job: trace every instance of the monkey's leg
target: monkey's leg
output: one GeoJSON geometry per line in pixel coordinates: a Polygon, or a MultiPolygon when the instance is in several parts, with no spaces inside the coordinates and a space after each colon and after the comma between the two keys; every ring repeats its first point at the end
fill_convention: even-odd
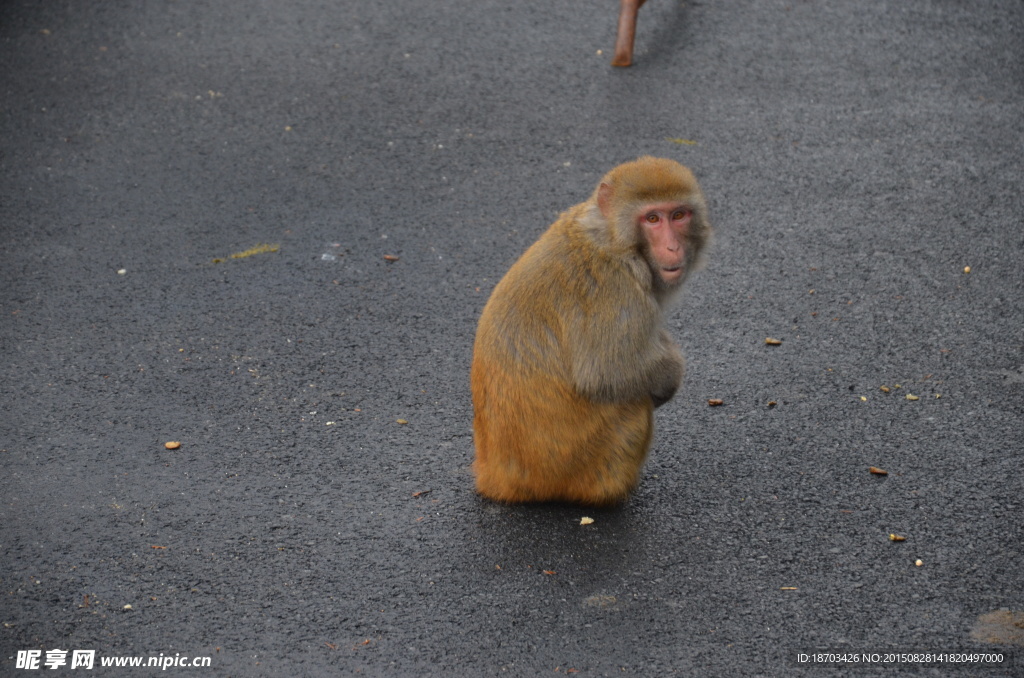
{"type": "Polygon", "coordinates": [[[476,458],[473,465],[478,493],[494,500],[511,503],[553,501],[567,501],[588,504],[611,504],[623,500],[636,485],[650,442],[653,429],[653,405],[648,397],[632,403],[595,403],[581,396],[562,381],[540,374],[531,378],[515,377],[495,367],[484,370],[482,363],[474,373],[474,392],[478,397],[475,403],[474,428],[476,458]]]}
{"type": "Polygon", "coordinates": [[[653,430],[653,408],[650,400],[645,399],[632,403],[594,403],[576,395],[563,399],[533,401],[518,417],[480,418],[477,437],[478,453],[475,465],[478,492],[504,503],[563,501],[592,505],[610,505],[624,500],[636,485],[651,442],[653,430]]]}
{"type": "Polygon", "coordinates": [[[653,408],[650,401],[645,400],[632,403],[594,405],[593,423],[582,427],[586,431],[585,438],[577,439],[572,465],[567,468],[556,498],[591,505],[607,505],[617,503],[625,499],[638,483],[642,467],[647,456],[653,433],[653,408]]]}
{"type": "Polygon", "coordinates": [[[620,11],[618,21],[617,37],[615,45],[615,53],[611,65],[619,67],[627,67],[631,65],[634,46],[636,22],[639,8],[643,5],[646,0],[620,0],[620,11]]]}

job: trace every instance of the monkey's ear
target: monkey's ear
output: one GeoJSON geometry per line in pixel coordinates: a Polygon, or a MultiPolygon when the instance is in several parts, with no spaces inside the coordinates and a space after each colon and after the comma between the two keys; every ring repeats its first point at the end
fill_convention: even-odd
{"type": "Polygon", "coordinates": [[[614,194],[614,190],[611,185],[602,182],[599,187],[597,193],[597,203],[600,210],[606,219],[612,219],[612,205],[614,194]]]}

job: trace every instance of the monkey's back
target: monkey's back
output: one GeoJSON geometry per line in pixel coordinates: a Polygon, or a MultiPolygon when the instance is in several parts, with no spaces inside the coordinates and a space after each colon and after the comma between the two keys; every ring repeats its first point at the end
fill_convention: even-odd
{"type": "Polygon", "coordinates": [[[565,306],[593,297],[606,284],[629,284],[628,280],[595,279],[587,258],[603,256],[599,249],[587,241],[571,211],[564,215],[516,262],[495,289],[482,314],[475,342],[471,378],[474,406],[475,470],[478,491],[489,498],[509,502],[561,500],[592,504],[614,503],[625,497],[635,486],[651,440],[654,408],[649,397],[626,402],[600,402],[584,397],[572,383],[571,365],[574,336],[581,329],[566,320],[582,310],[565,306]]]}

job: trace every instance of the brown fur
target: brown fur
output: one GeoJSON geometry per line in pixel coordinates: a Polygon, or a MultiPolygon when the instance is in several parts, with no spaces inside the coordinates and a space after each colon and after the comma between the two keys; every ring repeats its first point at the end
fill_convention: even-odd
{"type": "Polygon", "coordinates": [[[515,264],[495,289],[482,314],[475,343],[471,379],[474,404],[475,470],[478,492],[505,503],[558,500],[590,504],[607,504],[621,501],[635,487],[652,438],[654,408],[671,398],[682,380],[683,357],[662,326],[663,307],[695,264],[710,235],[702,194],[691,172],[674,161],[646,157],[617,167],[606,175],[590,200],[567,210],[515,264]],[[662,282],[646,251],[638,214],[647,204],[660,201],[684,202],[694,213],[685,240],[687,262],[683,278],[669,285],[662,282]]]}

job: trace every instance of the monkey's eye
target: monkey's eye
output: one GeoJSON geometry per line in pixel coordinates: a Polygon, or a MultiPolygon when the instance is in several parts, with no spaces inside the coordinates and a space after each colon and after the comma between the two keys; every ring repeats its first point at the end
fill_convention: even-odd
{"type": "Polygon", "coordinates": [[[653,213],[649,214],[648,214],[645,218],[647,222],[653,224],[653,223],[657,223],[659,220],[658,214],[653,213]]]}
{"type": "Polygon", "coordinates": [[[680,209],[674,212],[672,216],[673,220],[680,221],[686,218],[690,214],[689,210],[680,209]]]}

